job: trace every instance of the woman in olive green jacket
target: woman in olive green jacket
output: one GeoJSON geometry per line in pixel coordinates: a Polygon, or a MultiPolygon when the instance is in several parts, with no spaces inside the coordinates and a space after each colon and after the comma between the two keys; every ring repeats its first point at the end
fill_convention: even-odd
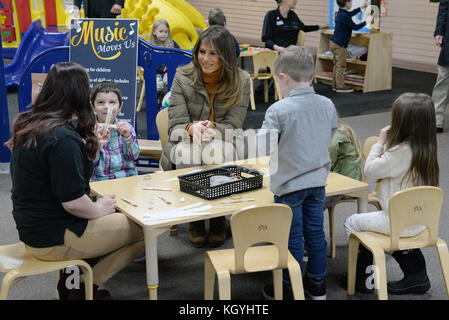
{"type": "MultiPolygon", "coordinates": [[[[165,170],[197,166],[205,164],[218,164],[228,161],[243,159],[243,136],[242,127],[247,113],[250,91],[250,79],[248,73],[238,68],[234,42],[231,35],[224,27],[216,25],[210,27],[203,31],[193,49],[192,63],[178,69],[172,82],[170,104],[168,111],[169,122],[168,127],[169,140],[164,147],[161,159],[161,167],[165,170]]],[[[224,217],[210,219],[210,230],[208,240],[209,246],[215,247],[221,245],[226,238],[224,217]]],[[[203,221],[190,224],[190,240],[193,245],[199,247],[204,246],[206,242],[206,235],[203,221]]]]}

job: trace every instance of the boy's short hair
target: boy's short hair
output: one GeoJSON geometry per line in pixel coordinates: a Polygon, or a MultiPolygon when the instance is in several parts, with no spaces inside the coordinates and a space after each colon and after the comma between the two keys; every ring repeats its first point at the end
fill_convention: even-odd
{"type": "Polygon", "coordinates": [[[123,104],[122,103],[122,95],[120,87],[116,84],[112,82],[108,81],[103,81],[94,86],[91,91],[91,103],[94,104],[95,102],[96,97],[98,93],[106,93],[111,92],[116,94],[118,99],[119,105],[123,104]]]}
{"type": "Polygon", "coordinates": [[[209,25],[218,25],[225,26],[226,22],[226,18],[222,10],[218,8],[211,8],[209,12],[208,19],[209,25]]]}
{"type": "Polygon", "coordinates": [[[291,45],[281,52],[276,60],[274,67],[274,71],[277,76],[281,73],[288,74],[294,81],[299,82],[308,82],[312,80],[314,76],[315,68],[315,61],[313,53],[306,47],[302,46],[291,45]]]}
{"type": "Polygon", "coordinates": [[[337,3],[339,7],[345,7],[345,6],[347,2],[351,2],[353,0],[337,0],[337,3]]]}

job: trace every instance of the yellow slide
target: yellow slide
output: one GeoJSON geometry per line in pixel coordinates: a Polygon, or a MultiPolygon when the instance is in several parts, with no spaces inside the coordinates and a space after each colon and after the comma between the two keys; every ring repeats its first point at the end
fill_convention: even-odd
{"type": "Polygon", "coordinates": [[[188,50],[192,49],[198,38],[198,33],[195,27],[199,27],[202,31],[206,27],[203,16],[193,7],[184,0],[126,0],[124,9],[122,11],[124,18],[130,18],[139,19],[139,34],[150,34],[152,30],[152,26],[155,20],[162,19],[166,19],[170,26],[170,31],[172,39],[176,41],[182,49],[188,50]]]}

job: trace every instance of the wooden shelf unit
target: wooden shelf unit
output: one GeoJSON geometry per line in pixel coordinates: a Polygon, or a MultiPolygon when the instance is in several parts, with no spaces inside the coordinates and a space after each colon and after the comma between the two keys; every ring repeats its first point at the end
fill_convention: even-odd
{"type": "MultiPolygon", "coordinates": [[[[357,71],[357,75],[363,78],[363,83],[352,81],[346,81],[346,86],[359,90],[363,90],[364,93],[385,90],[391,90],[392,86],[392,33],[387,33],[376,31],[369,33],[357,33],[353,32],[350,42],[350,44],[361,46],[366,46],[368,53],[366,61],[351,59],[347,59],[347,65],[346,70],[353,70],[357,71]]],[[[315,70],[315,81],[332,85],[332,75],[323,75],[322,72],[333,72],[333,56],[322,55],[329,50],[329,42],[333,35],[333,30],[322,30],[320,34],[320,38],[318,46],[315,70]]]]}

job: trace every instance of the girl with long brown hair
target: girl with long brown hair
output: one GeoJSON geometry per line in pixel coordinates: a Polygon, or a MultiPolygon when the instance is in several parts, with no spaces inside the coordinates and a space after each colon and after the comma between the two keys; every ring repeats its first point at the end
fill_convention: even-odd
{"type": "MultiPolygon", "coordinates": [[[[81,65],[71,62],[61,62],[52,67],[34,104],[30,110],[19,114],[13,125],[13,135],[9,143],[12,148],[11,167],[13,215],[20,238],[29,253],[42,260],[98,259],[93,267],[94,299],[109,299],[109,291],[97,289],[101,285],[140,254],[144,247],[142,229],[123,214],[115,212],[116,201],[114,195],[107,195],[94,202],[89,197],[90,191],[89,182],[93,169],[92,161],[99,150],[99,145],[110,138],[101,134],[103,128],[96,125],[94,111],[90,103],[90,89],[88,74],[81,65]]],[[[68,275],[63,272],[57,286],[60,299],[84,299],[84,283],[79,283],[79,289],[68,289],[66,282],[68,275]]]]}
{"type": "MultiPolygon", "coordinates": [[[[168,127],[169,140],[165,145],[161,159],[161,166],[165,170],[225,162],[243,158],[243,146],[237,142],[233,142],[234,130],[242,128],[247,112],[250,90],[250,82],[248,73],[238,68],[234,42],[230,33],[223,26],[213,25],[202,32],[192,51],[192,63],[177,69],[171,89],[171,99],[168,111],[169,120],[168,127]]],[[[220,246],[226,238],[224,217],[211,219],[209,236],[207,240],[210,246],[220,246]]],[[[190,241],[195,246],[204,246],[206,242],[206,233],[203,221],[190,224],[190,241]]]]}
{"type": "MultiPolygon", "coordinates": [[[[388,211],[388,201],[393,194],[401,190],[416,186],[428,185],[439,186],[439,168],[437,158],[437,144],[434,106],[430,97],[425,94],[405,93],[394,102],[392,108],[391,124],[380,131],[379,140],[372,148],[366,160],[364,170],[367,177],[380,181],[379,199],[384,210],[352,215],[345,221],[345,230],[348,238],[352,232],[371,231],[386,234],[390,234],[390,225],[388,211]]],[[[387,282],[388,290],[391,294],[424,293],[431,287],[426,271],[425,259],[419,249],[393,252],[393,256],[399,264],[404,276],[403,280],[387,282]]],[[[365,272],[366,267],[372,264],[372,256],[370,252],[360,245],[357,267],[356,286],[361,291],[368,291],[365,282],[367,276],[365,272]]],[[[419,225],[402,230],[401,237],[408,237],[417,235],[426,228],[419,225]]]]}

